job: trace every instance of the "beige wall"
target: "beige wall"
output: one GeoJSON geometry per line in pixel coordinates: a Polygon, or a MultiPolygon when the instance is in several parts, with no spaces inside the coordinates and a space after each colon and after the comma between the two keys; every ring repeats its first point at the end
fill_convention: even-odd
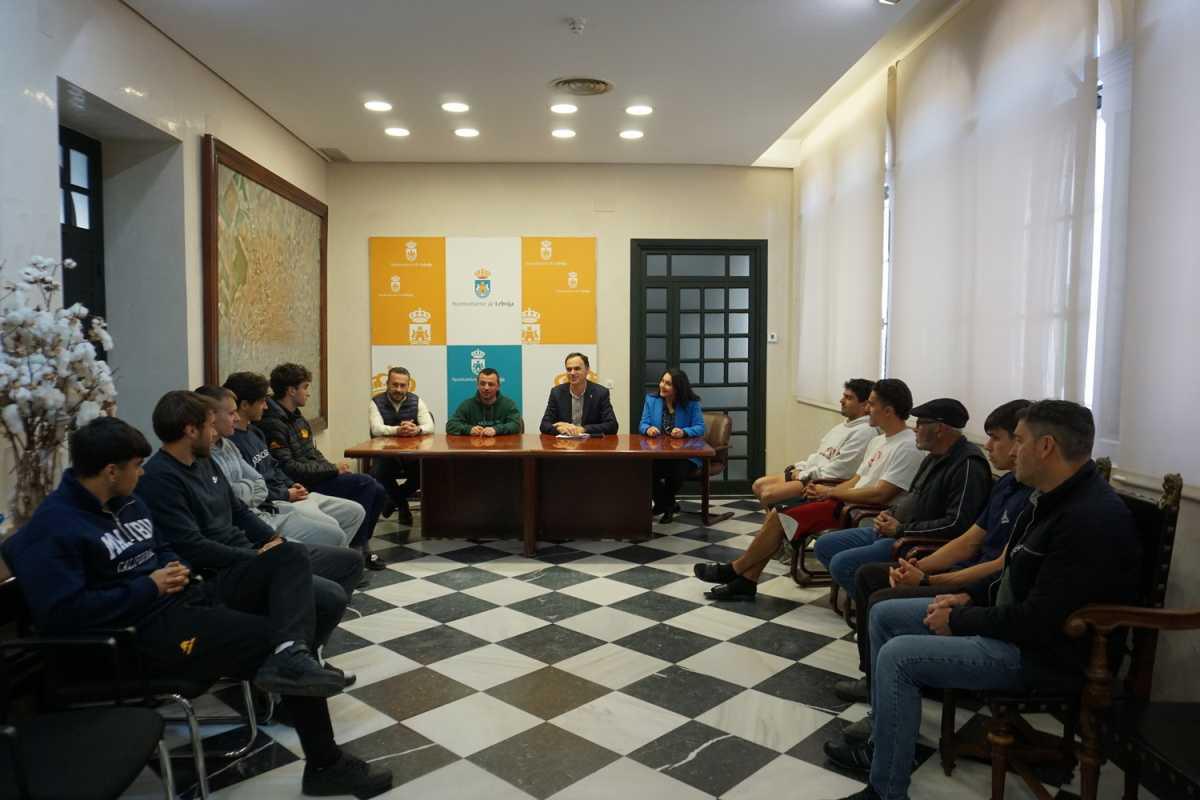
{"type": "Polygon", "coordinates": [[[769,276],[768,329],[779,332],[781,343],[768,346],[768,461],[780,458],[778,432],[788,426],[788,360],[791,187],[791,170],[722,167],[522,164],[494,165],[330,164],[328,181],[330,214],[329,357],[337,378],[330,383],[331,428],[319,441],[333,453],[368,436],[364,407],[370,372],[368,277],[368,237],[388,235],[447,235],[462,236],[533,235],[596,236],[598,264],[598,361],[605,380],[614,380],[613,405],[628,430],[630,321],[630,240],[638,238],[767,239],[769,276]]]}

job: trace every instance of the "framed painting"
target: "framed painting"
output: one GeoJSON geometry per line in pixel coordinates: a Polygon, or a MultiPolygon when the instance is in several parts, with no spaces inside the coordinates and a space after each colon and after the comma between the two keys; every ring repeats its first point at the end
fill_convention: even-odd
{"type": "Polygon", "coordinates": [[[328,206],[209,134],[202,142],[202,223],[205,381],[219,384],[233,371],[252,371],[267,375],[274,366],[288,361],[305,365],[313,373],[312,399],[304,412],[316,429],[325,427],[328,409],[326,276],[328,206]]]}

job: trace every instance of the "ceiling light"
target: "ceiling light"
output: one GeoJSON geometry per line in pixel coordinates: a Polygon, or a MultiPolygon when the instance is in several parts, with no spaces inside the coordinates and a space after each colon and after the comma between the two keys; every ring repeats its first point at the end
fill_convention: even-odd
{"type": "Polygon", "coordinates": [[[649,115],[653,112],[653,108],[648,105],[632,105],[626,108],[626,113],[635,116],[644,116],[649,115]]]}
{"type": "Polygon", "coordinates": [[[479,130],[472,128],[459,128],[454,131],[455,135],[464,138],[474,138],[479,136],[479,130]]]}
{"type": "Polygon", "coordinates": [[[364,107],[368,110],[376,112],[386,112],[392,110],[392,105],[386,101],[378,100],[371,100],[364,103],[364,107]]]}
{"type": "Polygon", "coordinates": [[[445,111],[452,113],[463,113],[469,111],[469,105],[461,102],[446,102],[441,105],[441,108],[445,111]]]}
{"type": "Polygon", "coordinates": [[[576,131],[569,129],[554,129],[551,134],[556,138],[565,139],[576,137],[576,131]]]}
{"type": "Polygon", "coordinates": [[[641,139],[645,134],[639,130],[622,130],[619,135],[622,139],[632,140],[641,139]]]}
{"type": "Polygon", "coordinates": [[[550,109],[553,113],[560,114],[573,114],[577,112],[577,106],[567,103],[559,103],[551,106],[550,109]]]}
{"type": "Polygon", "coordinates": [[[881,4],[891,6],[897,5],[901,0],[877,0],[881,4]]]}
{"type": "Polygon", "coordinates": [[[384,131],[388,136],[397,137],[406,137],[410,135],[410,131],[408,129],[401,127],[389,127],[384,131]]]}

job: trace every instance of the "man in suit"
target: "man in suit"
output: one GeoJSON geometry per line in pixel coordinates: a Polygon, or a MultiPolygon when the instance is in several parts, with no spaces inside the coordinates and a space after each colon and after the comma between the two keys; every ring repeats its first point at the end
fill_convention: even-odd
{"type": "Polygon", "coordinates": [[[586,434],[594,435],[617,434],[619,426],[611,404],[608,389],[587,380],[590,364],[587,355],[576,352],[568,355],[564,362],[568,379],[567,383],[555,386],[550,392],[546,410],[540,426],[541,433],[550,435],[559,434],[586,434]]]}

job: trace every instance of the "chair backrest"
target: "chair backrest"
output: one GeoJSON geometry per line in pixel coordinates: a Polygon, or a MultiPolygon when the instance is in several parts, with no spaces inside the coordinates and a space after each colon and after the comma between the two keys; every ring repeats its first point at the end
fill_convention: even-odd
{"type": "Polygon", "coordinates": [[[702,413],[705,423],[705,442],[717,452],[711,463],[715,472],[723,471],[728,458],[728,448],[730,443],[732,430],[732,422],[726,411],[707,411],[702,413]],[[715,468],[720,464],[720,469],[715,468]]]}

